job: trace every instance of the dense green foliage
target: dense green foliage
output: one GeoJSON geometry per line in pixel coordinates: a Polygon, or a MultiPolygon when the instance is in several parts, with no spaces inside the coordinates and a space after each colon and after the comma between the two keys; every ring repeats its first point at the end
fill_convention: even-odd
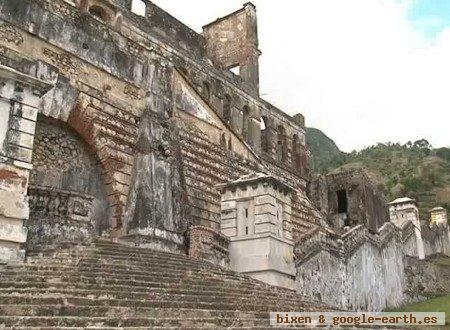
{"type": "Polygon", "coordinates": [[[321,131],[317,129],[313,128],[306,128],[306,141],[312,153],[313,159],[313,163],[314,169],[318,172],[323,173],[330,169],[340,160],[342,161],[341,164],[344,164],[345,155],[341,152],[334,141],[327,136],[321,131]]]}
{"type": "Polygon", "coordinates": [[[368,147],[360,151],[354,151],[348,154],[340,152],[335,143],[324,134],[307,129],[307,141],[313,155],[314,167],[317,172],[324,173],[346,164],[357,164],[368,168],[382,178],[386,196],[388,201],[400,197],[407,196],[418,200],[422,212],[428,213],[429,209],[438,205],[445,207],[450,211],[450,148],[435,149],[424,139],[402,145],[397,143],[380,143],[374,146],[368,147]]]}

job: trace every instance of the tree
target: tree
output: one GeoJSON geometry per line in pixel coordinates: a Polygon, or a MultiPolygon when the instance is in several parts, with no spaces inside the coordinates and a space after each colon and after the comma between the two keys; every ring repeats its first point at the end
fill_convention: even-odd
{"type": "Polygon", "coordinates": [[[421,148],[432,149],[432,145],[425,139],[421,139],[414,142],[414,147],[421,148]]]}

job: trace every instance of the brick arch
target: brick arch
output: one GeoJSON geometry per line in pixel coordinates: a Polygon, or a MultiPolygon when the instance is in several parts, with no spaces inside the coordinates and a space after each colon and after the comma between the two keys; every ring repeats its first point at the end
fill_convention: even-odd
{"type": "Polygon", "coordinates": [[[131,182],[131,174],[134,161],[134,150],[137,137],[137,127],[139,119],[126,111],[101,102],[94,97],[85,94],[81,94],[74,108],[71,112],[67,122],[85,141],[92,149],[98,158],[104,170],[102,177],[108,196],[111,209],[111,218],[109,222],[112,229],[122,229],[122,218],[124,214],[131,182]]]}

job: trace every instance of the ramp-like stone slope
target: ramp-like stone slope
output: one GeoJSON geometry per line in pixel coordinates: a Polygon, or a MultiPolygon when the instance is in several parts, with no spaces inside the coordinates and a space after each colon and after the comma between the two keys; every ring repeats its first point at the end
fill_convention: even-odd
{"type": "Polygon", "coordinates": [[[0,267],[0,328],[28,329],[117,328],[217,328],[221,327],[238,328],[269,328],[269,311],[318,311],[330,309],[320,303],[309,301],[292,291],[270,286],[244,276],[186,256],[129,247],[102,240],[98,240],[90,246],[81,248],[69,248],[52,253],[47,256],[29,258],[28,263],[0,267]]]}

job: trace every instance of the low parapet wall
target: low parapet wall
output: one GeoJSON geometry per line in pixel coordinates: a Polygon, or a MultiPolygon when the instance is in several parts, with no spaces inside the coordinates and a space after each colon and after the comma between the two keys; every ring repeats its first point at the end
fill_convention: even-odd
{"type": "Polygon", "coordinates": [[[387,223],[375,234],[371,234],[364,226],[356,226],[343,235],[336,235],[320,231],[306,240],[298,242],[295,248],[296,262],[296,290],[301,294],[321,300],[326,303],[343,309],[379,311],[389,307],[399,306],[407,299],[405,293],[406,286],[404,256],[416,250],[416,239],[412,224],[407,225],[403,228],[398,228],[391,223],[387,223]]]}

